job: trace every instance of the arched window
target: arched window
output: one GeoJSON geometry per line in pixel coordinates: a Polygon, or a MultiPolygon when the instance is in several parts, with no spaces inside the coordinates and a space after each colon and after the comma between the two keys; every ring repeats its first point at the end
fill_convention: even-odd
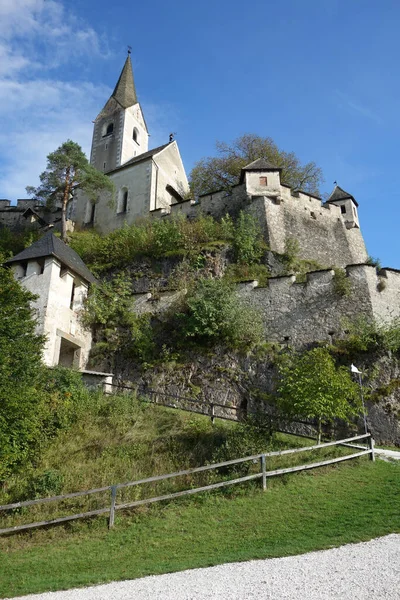
{"type": "Polygon", "coordinates": [[[138,144],[139,144],[139,130],[135,127],[133,130],[133,134],[132,136],[134,141],[138,144]]]}
{"type": "Polygon", "coordinates": [[[128,204],[128,191],[126,188],[122,188],[119,192],[118,196],[117,211],[118,214],[126,213],[127,212],[128,204]]]}
{"type": "Polygon", "coordinates": [[[114,125],[113,122],[111,122],[109,123],[103,127],[103,138],[112,134],[114,129],[114,125]]]}

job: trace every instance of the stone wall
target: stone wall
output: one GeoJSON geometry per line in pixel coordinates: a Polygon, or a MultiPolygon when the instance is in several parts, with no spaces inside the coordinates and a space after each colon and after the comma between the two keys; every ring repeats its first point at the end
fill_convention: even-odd
{"type": "Polygon", "coordinates": [[[321,199],[313,195],[300,192],[294,192],[290,187],[279,183],[279,172],[268,172],[265,178],[259,178],[260,173],[246,173],[245,183],[235,186],[230,193],[220,191],[202,196],[195,202],[188,200],[151,213],[152,217],[164,217],[168,218],[180,215],[193,219],[201,213],[211,215],[218,220],[227,214],[236,217],[241,209],[253,215],[262,229],[266,242],[272,251],[282,254],[286,252],[289,242],[295,242],[298,247],[299,258],[315,261],[323,267],[363,263],[367,260],[367,253],[361,231],[357,225],[358,219],[350,223],[347,217],[341,213],[340,207],[333,204],[322,204],[321,199]],[[268,185],[264,186],[260,184],[260,179],[268,180],[268,185]]]}
{"type": "MultiPolygon", "coordinates": [[[[384,269],[377,274],[375,267],[368,265],[351,265],[346,270],[346,280],[350,295],[344,295],[338,290],[337,277],[333,270],[316,271],[307,274],[305,283],[296,281],[296,276],[286,276],[270,278],[267,287],[259,287],[257,282],[238,284],[237,289],[239,297],[250,307],[257,310],[261,314],[265,329],[266,339],[299,348],[317,341],[325,340],[331,341],[343,332],[346,320],[355,321],[357,317],[362,316],[388,322],[400,316],[400,272],[388,269],[384,269]]],[[[150,293],[136,294],[134,298],[134,310],[140,313],[161,314],[178,300],[184,292],[161,292],[155,296],[150,293]]]]}

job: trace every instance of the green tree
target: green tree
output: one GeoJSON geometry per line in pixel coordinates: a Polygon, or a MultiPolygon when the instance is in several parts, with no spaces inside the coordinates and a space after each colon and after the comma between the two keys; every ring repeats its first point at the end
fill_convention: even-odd
{"type": "Polygon", "coordinates": [[[91,201],[95,202],[100,191],[107,190],[113,193],[114,187],[112,181],[105,175],[93,167],[88,161],[80,146],[75,142],[68,140],[62,144],[59,148],[47,156],[47,168],[40,176],[40,184],[37,188],[30,186],[26,187],[27,193],[43,201],[50,208],[60,203],[62,208],[62,227],[61,238],[66,242],[66,215],[68,203],[77,188],[85,192],[91,201]]]}
{"type": "Polygon", "coordinates": [[[35,334],[35,320],[31,313],[30,303],[35,297],[28,291],[22,288],[12,275],[11,271],[0,267],[0,481],[8,474],[14,465],[22,463],[29,457],[33,447],[37,445],[41,429],[43,415],[40,391],[40,382],[42,370],[41,353],[44,343],[44,337],[35,334]]]}
{"type": "Polygon", "coordinates": [[[191,188],[196,195],[222,189],[229,190],[238,183],[241,169],[258,158],[265,158],[274,165],[282,168],[282,181],[294,188],[318,194],[320,185],[323,181],[322,171],[313,161],[303,165],[293,152],[286,152],[280,149],[271,138],[252,134],[244,134],[236,139],[230,144],[218,141],[216,143],[217,156],[206,157],[197,162],[191,172],[190,177],[191,188]]]}
{"type": "Polygon", "coordinates": [[[327,348],[316,348],[301,354],[286,355],[279,365],[278,401],[278,405],[288,416],[297,417],[314,418],[318,420],[318,444],[321,440],[322,423],[331,421],[336,418],[347,420],[352,416],[359,414],[361,408],[358,387],[356,383],[352,381],[349,370],[345,367],[337,368],[334,361],[327,348]]]}

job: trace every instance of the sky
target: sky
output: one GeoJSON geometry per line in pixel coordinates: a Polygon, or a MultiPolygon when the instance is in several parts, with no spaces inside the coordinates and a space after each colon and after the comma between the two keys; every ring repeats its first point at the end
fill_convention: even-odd
{"type": "Polygon", "coordinates": [[[394,0],[254,0],[248,5],[237,0],[179,0],[143,2],[133,0],[0,0],[0,198],[26,198],[25,186],[38,184],[38,176],[46,167],[46,156],[68,138],[80,143],[88,155],[90,151],[93,121],[113,90],[130,46],[137,93],[151,134],[150,148],[167,142],[169,132],[175,132],[187,173],[198,159],[215,154],[215,140],[229,142],[246,132],[271,137],[283,150],[294,151],[302,162],[314,161],[322,168],[325,180],[321,192],[330,194],[336,182],[358,200],[361,225],[369,254],[380,259],[382,266],[400,268],[400,243],[397,229],[400,215],[398,173],[400,129],[399,103],[400,91],[400,2],[394,0]]]}

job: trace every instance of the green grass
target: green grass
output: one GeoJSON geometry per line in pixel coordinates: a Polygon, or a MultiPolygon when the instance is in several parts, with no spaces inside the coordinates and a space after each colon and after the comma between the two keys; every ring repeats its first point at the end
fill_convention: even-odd
{"type": "Polygon", "coordinates": [[[4,597],[94,584],[229,562],[291,555],[369,539],[393,532],[400,532],[400,465],[379,461],[373,463],[364,458],[351,463],[273,480],[265,493],[254,486],[248,486],[233,495],[207,494],[126,515],[118,515],[115,530],[107,531],[104,519],[67,527],[62,532],[54,528],[34,534],[30,545],[26,545],[26,536],[1,540],[2,549],[0,594],[4,597]]]}

